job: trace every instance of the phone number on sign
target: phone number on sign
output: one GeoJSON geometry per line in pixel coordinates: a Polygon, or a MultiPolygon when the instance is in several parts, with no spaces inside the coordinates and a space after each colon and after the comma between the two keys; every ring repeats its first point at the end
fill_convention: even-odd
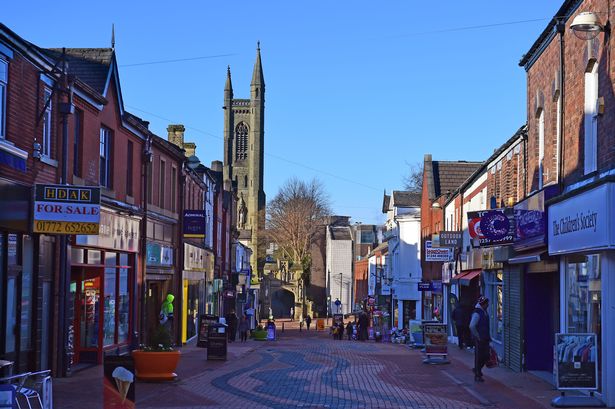
{"type": "Polygon", "coordinates": [[[92,234],[97,235],[99,232],[99,224],[95,223],[64,222],[57,221],[34,221],[34,232],[39,233],[71,234],[92,234]]]}

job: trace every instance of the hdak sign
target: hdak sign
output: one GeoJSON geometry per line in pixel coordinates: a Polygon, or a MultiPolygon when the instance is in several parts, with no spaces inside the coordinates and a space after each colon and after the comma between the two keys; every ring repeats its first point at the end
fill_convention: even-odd
{"type": "Polygon", "coordinates": [[[35,198],[33,216],[34,222],[33,231],[37,233],[99,235],[100,213],[100,188],[96,187],[61,185],[46,185],[36,184],[35,189],[35,198]]]}

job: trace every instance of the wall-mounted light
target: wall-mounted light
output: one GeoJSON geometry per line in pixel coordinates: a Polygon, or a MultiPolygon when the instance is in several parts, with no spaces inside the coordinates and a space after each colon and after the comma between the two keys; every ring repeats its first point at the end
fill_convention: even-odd
{"type": "Polygon", "coordinates": [[[601,22],[596,12],[582,12],[576,16],[570,26],[575,36],[580,39],[585,40],[591,40],[597,37],[600,32],[605,31],[605,26],[601,22]]]}

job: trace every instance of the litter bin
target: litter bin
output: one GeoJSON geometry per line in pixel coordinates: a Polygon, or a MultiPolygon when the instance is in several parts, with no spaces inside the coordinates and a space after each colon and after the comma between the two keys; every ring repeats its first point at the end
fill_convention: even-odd
{"type": "Polygon", "coordinates": [[[207,356],[207,360],[227,360],[227,325],[218,323],[208,325],[207,356]]]}

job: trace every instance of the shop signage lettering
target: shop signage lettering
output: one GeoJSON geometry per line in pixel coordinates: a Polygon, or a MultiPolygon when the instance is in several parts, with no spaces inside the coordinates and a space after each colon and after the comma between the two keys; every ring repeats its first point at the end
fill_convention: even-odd
{"type": "Polygon", "coordinates": [[[441,231],[439,235],[440,247],[447,247],[458,248],[462,247],[463,237],[463,233],[460,231],[441,231]]]}
{"type": "Polygon", "coordinates": [[[146,246],[147,254],[146,252],[147,257],[146,261],[147,265],[156,266],[173,266],[173,248],[160,245],[156,243],[148,242],[146,246]]]}
{"type": "Polygon", "coordinates": [[[598,220],[598,213],[589,211],[586,213],[577,213],[575,217],[568,216],[552,222],[553,224],[553,235],[556,236],[588,229],[596,232],[598,220]]]}
{"type": "Polygon", "coordinates": [[[418,284],[417,282],[418,291],[422,291],[420,292],[427,291],[431,291],[432,287],[430,282],[419,282],[418,284]]]}
{"type": "Polygon", "coordinates": [[[57,185],[46,185],[36,184],[35,189],[35,196],[33,216],[34,221],[33,231],[40,233],[99,235],[100,215],[100,188],[94,187],[57,185]]]}
{"type": "Polygon", "coordinates": [[[615,197],[615,183],[606,183],[594,189],[584,192],[573,197],[550,206],[548,212],[548,246],[550,254],[561,254],[600,249],[615,248],[615,232],[613,220],[613,201],[615,197]]]}
{"type": "Polygon", "coordinates": [[[103,209],[100,214],[100,226],[98,235],[84,235],[80,233],[76,236],[76,241],[77,245],[99,247],[118,250],[122,250],[134,252],[138,251],[139,241],[139,220],[134,218],[112,213],[103,209]]]}
{"type": "Polygon", "coordinates": [[[440,247],[436,248],[432,247],[432,241],[425,241],[425,261],[430,262],[447,262],[453,260],[453,250],[448,247],[440,247]]]}
{"type": "Polygon", "coordinates": [[[184,237],[188,238],[197,239],[201,239],[205,238],[206,223],[205,210],[184,210],[184,237]]]}
{"type": "Polygon", "coordinates": [[[430,323],[423,321],[423,328],[425,343],[425,353],[428,355],[447,355],[447,345],[448,341],[447,330],[447,324],[437,323],[430,323]]]}

